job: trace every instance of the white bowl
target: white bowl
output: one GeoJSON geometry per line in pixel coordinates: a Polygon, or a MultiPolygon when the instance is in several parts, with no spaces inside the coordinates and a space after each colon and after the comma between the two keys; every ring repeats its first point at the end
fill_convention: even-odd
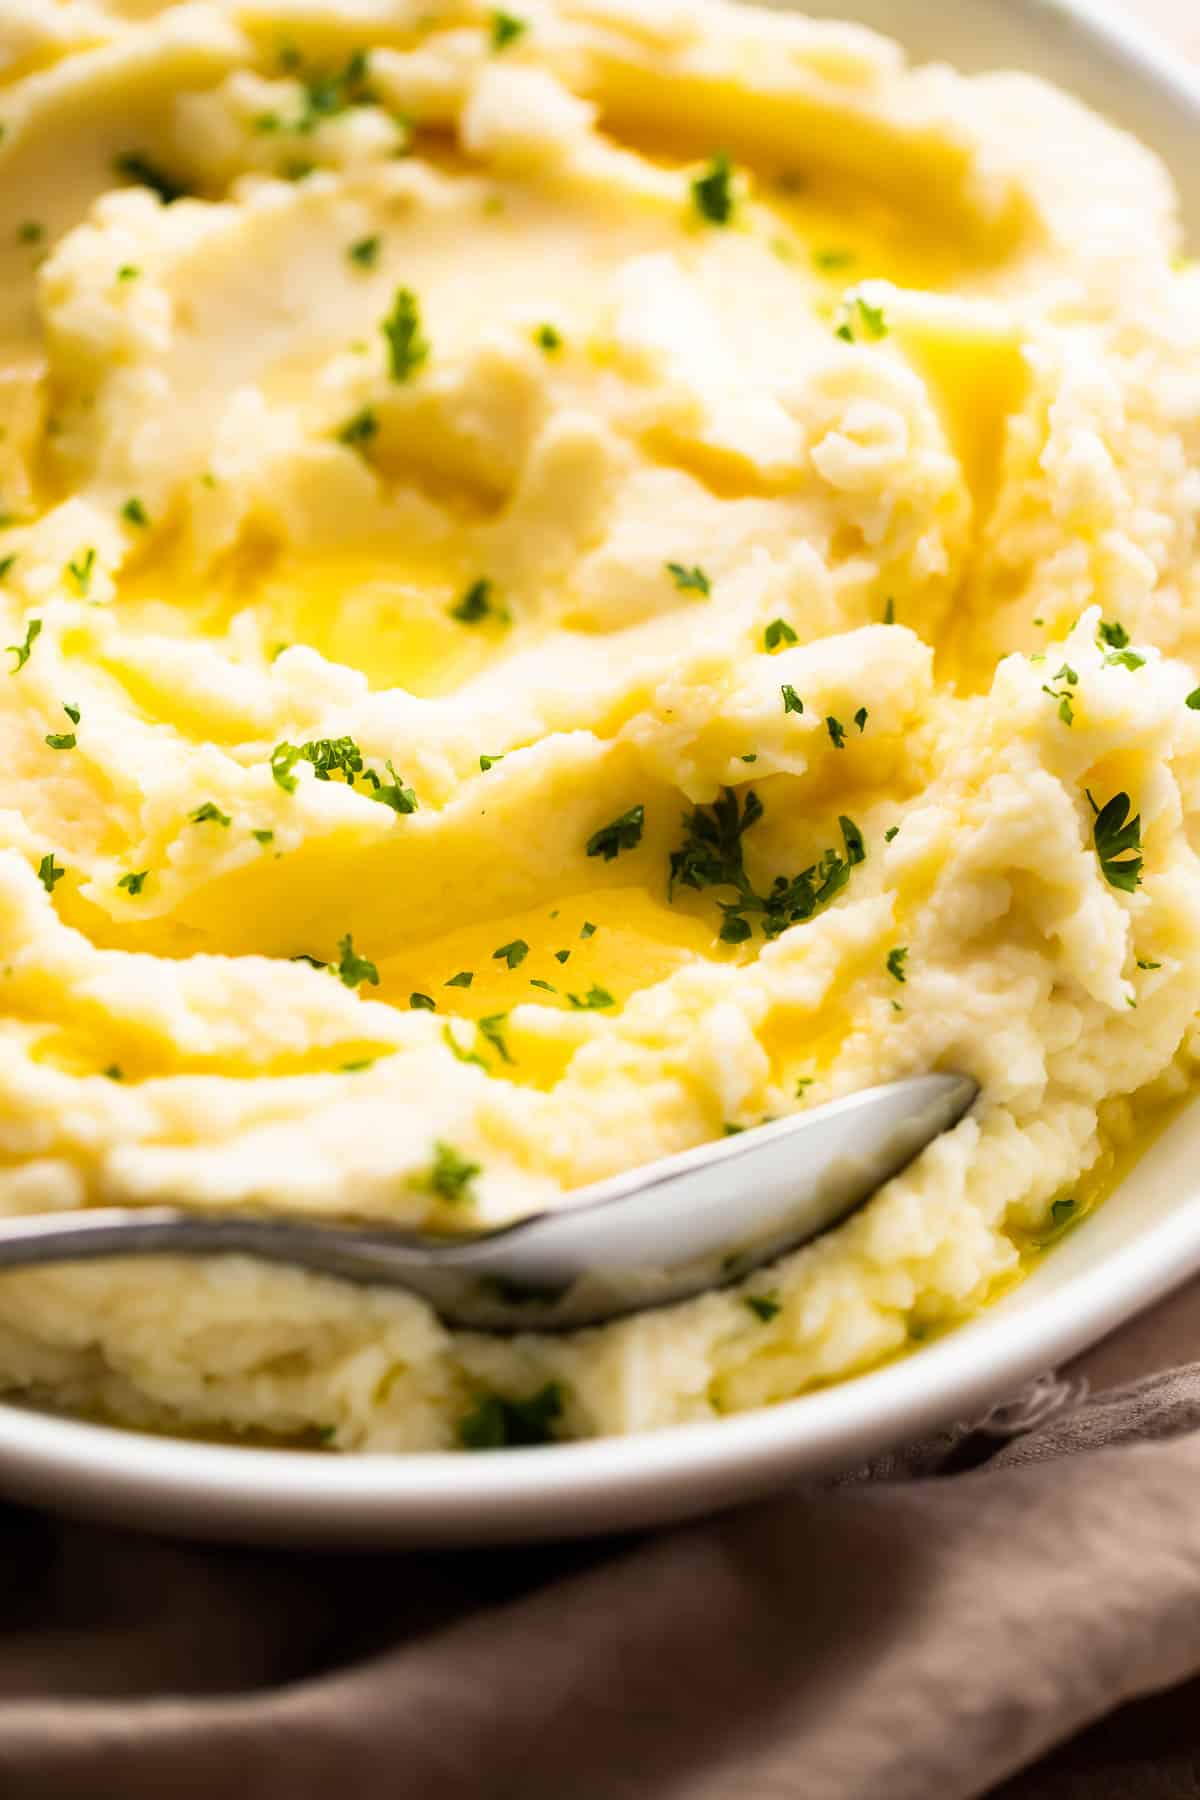
{"type": "MultiPolygon", "coordinates": [[[[629,1437],[470,1456],[331,1456],[195,1444],[54,1418],[17,1405],[0,1406],[0,1487],[18,1498],[159,1529],[261,1542],[451,1544],[579,1535],[679,1519],[761,1494],[793,1479],[845,1469],[906,1439],[977,1413],[1033,1376],[1094,1342],[1200,1268],[1199,1102],[1178,1118],[1111,1198],[1042,1263],[1026,1283],[978,1318],[908,1359],[821,1392],[751,1414],[629,1437]]],[[[1066,86],[1134,131],[1166,157],[1180,186],[1190,230],[1200,238],[1200,76],[1111,13],[1084,0],[831,0],[828,10],[875,26],[906,43],[917,57],[943,59],[967,70],[1021,66],[1066,86]]]]}

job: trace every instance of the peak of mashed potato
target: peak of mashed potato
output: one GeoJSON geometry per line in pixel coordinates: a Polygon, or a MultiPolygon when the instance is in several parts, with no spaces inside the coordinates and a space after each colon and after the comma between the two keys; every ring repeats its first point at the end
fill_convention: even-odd
{"type": "Polygon", "coordinates": [[[739,1287],[596,1332],[496,1341],[447,1331],[420,1302],[236,1261],[63,1267],[0,1281],[0,1386],[134,1423],[396,1450],[474,1443],[480,1397],[525,1402],[557,1437],[629,1430],[768,1403],[866,1367],[979,1308],[1102,1182],[1142,1105],[1184,1091],[1200,985],[1200,698],[1200,285],[1178,254],[1173,189],[1154,157],[1064,96],[1028,78],[908,68],[898,48],[863,30],[709,0],[537,0],[516,12],[403,0],[21,0],[0,23],[0,747],[0,1210],[159,1202],[328,1212],[450,1228],[508,1221],[615,1171],[902,1074],[953,1067],[982,1084],[974,1113],[844,1227],[739,1287]]]}

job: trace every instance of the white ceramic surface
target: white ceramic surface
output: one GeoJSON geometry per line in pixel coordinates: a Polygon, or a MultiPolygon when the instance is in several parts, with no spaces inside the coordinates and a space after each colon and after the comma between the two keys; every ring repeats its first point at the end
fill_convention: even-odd
{"type": "MultiPolygon", "coordinates": [[[[0,1489],[15,1497],[151,1528],[246,1540],[370,1545],[479,1543],[629,1528],[693,1515],[768,1492],[790,1481],[848,1467],[917,1434],[974,1414],[1132,1316],[1200,1268],[1200,1105],[1198,1101],[1161,1138],[1118,1191],[1047,1259],[1024,1285],[970,1324],[899,1363],[833,1388],[756,1413],[627,1438],[472,1456],[340,1457],[193,1444],[52,1418],[18,1406],[0,1406],[0,1489]]],[[[1167,158],[1182,189],[1190,230],[1200,240],[1200,76],[1106,8],[1080,0],[831,0],[823,10],[874,25],[905,42],[917,57],[944,59],[968,70],[1021,66],[1066,85],[1142,136],[1167,158]]]]}

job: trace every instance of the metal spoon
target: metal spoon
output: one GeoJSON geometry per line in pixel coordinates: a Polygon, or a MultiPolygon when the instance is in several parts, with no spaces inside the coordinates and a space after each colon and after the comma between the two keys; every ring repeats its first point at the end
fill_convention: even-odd
{"type": "Polygon", "coordinates": [[[735,1282],[837,1224],[969,1109],[979,1089],[973,1080],[954,1074],[933,1074],[896,1081],[684,1152],[578,1190],[561,1211],[539,1213],[496,1229],[442,1236],[334,1220],[187,1211],[170,1207],[92,1208],[73,1215],[24,1215],[0,1220],[0,1269],[144,1254],[203,1255],[237,1252],[370,1285],[401,1288],[423,1297],[449,1326],[495,1333],[575,1329],[665,1305],[735,1282]]]}

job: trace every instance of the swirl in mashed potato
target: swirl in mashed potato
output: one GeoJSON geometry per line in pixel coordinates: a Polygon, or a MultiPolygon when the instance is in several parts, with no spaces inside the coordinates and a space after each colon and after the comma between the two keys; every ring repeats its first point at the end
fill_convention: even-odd
{"type": "Polygon", "coordinates": [[[1181,1091],[1200,991],[1200,878],[1189,839],[1200,803],[1200,276],[1178,262],[1174,194],[1153,157],[1065,97],[1025,77],[908,68],[897,48],[862,30],[696,0],[528,0],[518,14],[432,0],[20,1],[0,22],[0,738],[0,1209],[12,1212],[168,1201],[479,1227],[564,1201],[581,1183],[912,1071],[963,1069],[983,1086],[974,1113],[841,1229],[734,1289],[590,1333],[498,1340],[447,1331],[421,1302],[232,1259],[64,1267],[0,1280],[0,1383],[70,1407],[176,1430],[261,1432],[381,1451],[625,1431],[769,1403],[862,1368],[980,1307],[1071,1212],[1134,1126],[1130,1095],[1181,1091]]]}

